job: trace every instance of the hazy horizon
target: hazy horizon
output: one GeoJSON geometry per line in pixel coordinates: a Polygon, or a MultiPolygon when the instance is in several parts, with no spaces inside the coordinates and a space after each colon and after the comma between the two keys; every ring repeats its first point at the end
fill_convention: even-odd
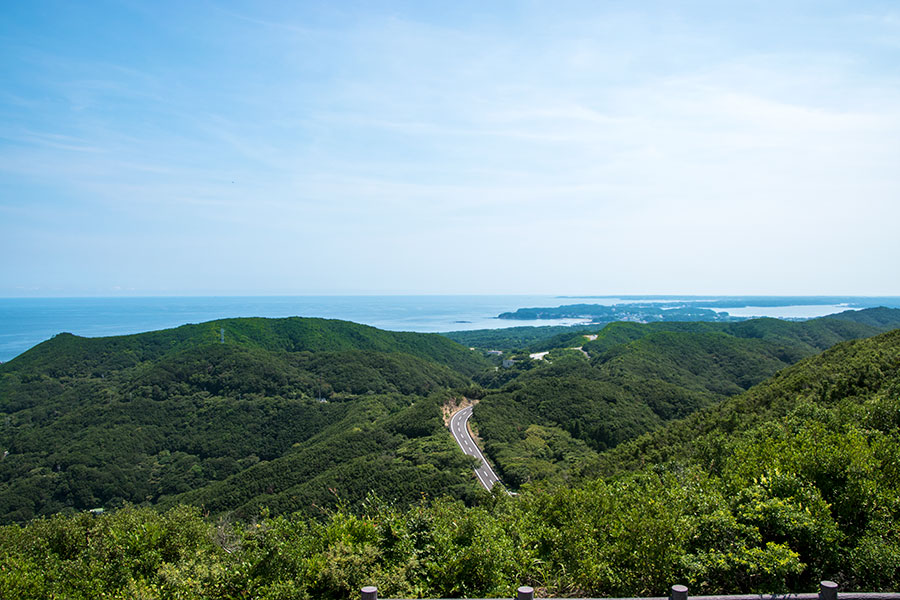
{"type": "Polygon", "coordinates": [[[645,296],[624,298],[617,296],[565,297],[549,295],[308,295],[304,296],[231,296],[28,298],[0,298],[0,362],[10,360],[33,346],[62,332],[91,337],[134,334],[219,319],[247,317],[279,318],[297,316],[347,320],[396,331],[440,332],[530,326],[585,324],[590,318],[570,315],[537,319],[500,319],[499,314],[535,307],[548,308],[572,304],[633,305],[659,302],[693,304],[737,317],[764,316],[779,318],[813,318],[866,307],[885,306],[900,308],[900,297],[783,297],[645,296]]]}
{"type": "Polygon", "coordinates": [[[427,293],[369,293],[365,292],[351,293],[235,293],[211,294],[197,293],[175,294],[129,294],[125,293],[102,295],[12,295],[0,296],[4,300],[98,299],[185,298],[220,298],[224,299],[257,298],[282,298],[371,297],[375,298],[394,297],[402,298],[417,297],[510,297],[545,297],[561,300],[622,299],[627,302],[634,299],[683,299],[691,301],[701,301],[705,299],[861,299],[900,299],[900,294],[738,294],[660,293],[584,294],[530,293],[526,292],[518,293],[427,293]]]}

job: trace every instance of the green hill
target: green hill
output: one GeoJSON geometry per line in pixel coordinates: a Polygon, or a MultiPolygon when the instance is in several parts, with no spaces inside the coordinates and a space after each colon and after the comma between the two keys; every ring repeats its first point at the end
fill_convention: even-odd
{"type": "Polygon", "coordinates": [[[385,331],[361,324],[329,319],[292,317],[279,319],[251,318],[226,319],[182,326],[177,328],[125,336],[85,338],[63,333],[38,345],[0,367],[0,373],[24,370],[38,370],[50,376],[96,375],[173,355],[187,349],[219,343],[224,329],[224,343],[234,346],[286,352],[311,352],[357,350],[408,354],[448,366],[462,373],[472,375],[485,366],[478,357],[459,345],[440,335],[385,331]]]}
{"type": "Polygon", "coordinates": [[[499,388],[487,394],[474,411],[474,419],[488,451],[505,481],[514,485],[541,478],[567,477],[576,462],[656,428],[669,420],[681,418],[740,393],[803,358],[811,356],[841,341],[869,336],[900,325],[900,309],[871,309],[801,322],[761,319],[727,323],[688,322],[634,323],[613,323],[600,330],[592,342],[582,337],[586,358],[579,352],[550,354],[547,361],[524,361],[510,369],[480,378],[487,386],[499,381],[499,388]],[[554,433],[545,441],[535,440],[533,425],[554,433]]]}
{"type": "Polygon", "coordinates": [[[486,350],[537,349],[533,351],[539,351],[547,347],[566,347],[565,343],[556,342],[557,338],[565,340],[572,340],[578,338],[580,334],[595,331],[597,326],[527,326],[448,332],[440,334],[465,346],[486,350]]]}
{"type": "Polygon", "coordinates": [[[318,514],[342,501],[356,505],[372,492],[403,504],[419,500],[424,495],[446,495],[472,500],[475,490],[472,474],[472,461],[463,455],[443,425],[439,405],[447,397],[440,394],[412,402],[401,396],[373,396],[354,402],[344,417],[330,424],[302,444],[296,444],[281,456],[255,465],[225,479],[183,494],[160,499],[163,506],[179,503],[199,505],[217,514],[228,511],[245,516],[257,515],[263,506],[277,513],[303,512],[318,514]]]}
{"type": "Polygon", "coordinates": [[[512,368],[495,370],[477,354],[440,335],[389,332],[347,322],[318,319],[229,319],[130,336],[86,339],[62,333],[0,367],[0,451],[9,453],[0,462],[0,520],[19,521],[45,514],[135,503],[168,505],[182,501],[200,504],[215,512],[251,513],[263,504],[285,511],[307,511],[341,501],[360,502],[369,489],[406,503],[422,492],[472,499],[475,488],[468,466],[441,425],[439,405],[456,389],[483,395],[474,417],[489,454],[507,482],[516,485],[538,480],[567,481],[579,478],[602,452],[744,391],[784,367],[844,339],[865,336],[900,322],[897,310],[876,309],[798,323],[768,319],[721,323],[613,323],[597,333],[596,341],[582,339],[585,352],[553,349],[547,361],[521,361],[512,368]],[[472,388],[471,376],[493,387],[483,392],[472,388]]]}
{"type": "Polygon", "coordinates": [[[273,469],[290,479],[289,499],[277,500],[288,510],[309,510],[314,501],[322,505],[338,501],[334,494],[321,494],[331,484],[349,501],[359,501],[368,489],[384,490],[386,496],[406,500],[448,489],[463,498],[474,491],[468,460],[445,447],[453,442],[441,423],[439,405],[450,389],[470,386],[469,375],[488,364],[464,347],[438,335],[389,332],[342,321],[292,318],[288,319],[231,319],[136,335],[105,338],[82,338],[62,333],[0,367],[0,452],[9,452],[0,462],[0,521],[25,520],[37,515],[128,503],[154,503],[219,482],[240,489],[229,504],[220,497],[201,501],[221,511],[239,508],[263,494],[269,499],[280,487],[276,482],[252,483],[273,469]],[[356,479],[343,475],[355,466],[373,467],[374,478],[356,479]],[[423,424],[417,428],[393,426],[411,414],[423,424]],[[369,433],[354,437],[357,428],[369,433]]]}
{"type": "MultiPolygon", "coordinates": [[[[674,581],[687,584],[692,593],[784,595],[814,590],[820,580],[834,580],[847,590],[894,591],[900,584],[900,334],[899,329],[873,338],[840,343],[822,354],[804,360],[751,389],[582,462],[581,478],[569,486],[542,482],[525,485],[517,496],[480,496],[472,507],[446,497],[402,506],[371,497],[355,507],[304,514],[268,516],[262,510],[241,521],[204,519],[199,508],[179,506],[162,513],[132,506],[101,516],[63,515],[0,528],[0,596],[14,598],[178,597],[183,598],[347,598],[364,585],[375,585],[385,597],[510,597],[523,581],[551,596],[596,597],[661,596],[674,581]]],[[[282,511],[307,483],[291,480],[309,461],[347,465],[315,484],[370,479],[366,485],[404,485],[406,477],[448,467],[409,459],[441,450],[413,448],[441,440],[420,436],[440,423],[432,409],[440,397],[402,407],[404,397],[367,396],[309,439],[319,446],[293,449],[279,459],[259,464],[216,485],[179,498],[255,508],[252,498],[263,498],[282,511]],[[405,472],[391,468],[396,459],[416,465],[405,472]],[[393,449],[388,453],[356,451],[367,446],[393,449]],[[330,444],[331,427],[346,436],[330,444]],[[379,481],[377,467],[385,468],[390,475],[379,481]]],[[[575,459],[585,444],[542,426],[528,426],[526,436],[536,455],[575,459]]],[[[587,381],[586,362],[559,360],[552,366],[557,377],[580,374],[587,381]]]]}
{"type": "Polygon", "coordinates": [[[583,470],[587,475],[610,474],[637,469],[648,463],[663,464],[671,461],[698,462],[714,465],[737,444],[758,434],[758,429],[809,413],[810,418],[821,419],[829,413],[836,420],[829,425],[850,421],[861,427],[871,427],[879,431],[895,431],[900,425],[900,332],[900,328],[872,338],[842,343],[825,352],[784,370],[740,396],[726,400],[622,445],[606,453],[583,470]]]}

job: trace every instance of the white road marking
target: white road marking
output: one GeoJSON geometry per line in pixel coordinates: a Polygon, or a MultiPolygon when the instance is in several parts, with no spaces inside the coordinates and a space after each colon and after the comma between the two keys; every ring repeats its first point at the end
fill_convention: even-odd
{"type": "Polygon", "coordinates": [[[468,432],[468,421],[472,414],[472,407],[468,407],[459,411],[451,417],[450,427],[451,433],[456,429],[457,434],[454,434],[454,438],[461,449],[466,454],[480,459],[481,465],[475,469],[476,475],[483,486],[488,490],[500,482],[499,477],[495,474],[484,456],[468,432]],[[465,436],[463,433],[463,426],[466,430],[465,436]]]}

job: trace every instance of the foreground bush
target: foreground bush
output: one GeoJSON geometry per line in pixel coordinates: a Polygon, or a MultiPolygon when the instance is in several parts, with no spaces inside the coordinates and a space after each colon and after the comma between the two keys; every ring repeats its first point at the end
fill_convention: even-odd
{"type": "Polygon", "coordinates": [[[0,598],[259,599],[352,598],[364,584],[377,584],[383,597],[510,597],[518,584],[527,583],[558,596],[661,596],[672,583],[685,582],[694,593],[811,592],[826,578],[861,592],[900,589],[900,330],[871,340],[843,345],[787,371],[749,392],[607,454],[593,468],[607,474],[570,486],[526,487],[517,497],[483,495],[471,507],[451,498],[426,499],[403,509],[370,496],[357,511],[339,507],[316,519],[301,514],[270,516],[264,511],[255,521],[210,521],[196,508],[181,505],[164,512],[131,506],[105,515],[59,515],[0,528],[0,598]]]}
{"type": "MultiPolygon", "coordinates": [[[[516,585],[526,582],[556,595],[624,596],[662,595],[673,582],[686,582],[695,593],[812,591],[819,579],[835,579],[861,590],[895,589],[900,583],[900,537],[897,525],[897,499],[885,495],[864,455],[839,467],[856,473],[855,479],[835,483],[833,472],[828,484],[859,490],[860,499],[847,498],[839,512],[809,478],[823,475],[824,466],[849,448],[840,447],[820,457],[818,473],[805,472],[812,465],[766,467],[769,473],[738,473],[727,479],[712,476],[697,468],[652,470],[610,481],[598,480],[580,487],[526,491],[518,497],[494,496],[471,508],[449,498],[426,502],[402,510],[371,498],[360,513],[340,509],[317,521],[301,516],[265,516],[247,523],[209,522],[196,508],[180,506],[161,514],[149,508],[127,507],[107,515],[58,516],[0,529],[0,598],[277,599],[356,597],[362,585],[377,584],[383,597],[510,597],[516,585]]],[[[751,464],[752,456],[742,454],[743,465],[751,464]]]]}

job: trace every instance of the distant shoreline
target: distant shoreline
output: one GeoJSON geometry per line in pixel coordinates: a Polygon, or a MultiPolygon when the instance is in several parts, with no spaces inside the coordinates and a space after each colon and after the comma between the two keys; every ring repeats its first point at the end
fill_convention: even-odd
{"type": "MultiPolygon", "coordinates": [[[[90,337],[132,334],[224,318],[305,316],[347,320],[388,330],[439,333],[464,330],[497,329],[522,326],[583,325],[592,319],[566,318],[531,320],[497,319],[499,314],[529,307],[553,307],[561,305],[560,296],[546,295],[378,295],[337,296],[314,295],[310,296],[214,296],[31,298],[0,298],[0,361],[6,362],[37,344],[61,332],[90,337]]],[[[731,304],[719,309],[735,316],[746,316],[736,308],[736,299],[751,300],[765,298],[783,307],[835,307],[834,313],[847,308],[882,305],[900,308],[900,297],[703,296],[703,307],[713,307],[708,301],[731,304]],[[821,304],[826,299],[839,299],[849,306],[821,304]]],[[[595,296],[607,300],[643,301],[648,303],[690,299],[688,295],[670,296],[595,296]]],[[[809,309],[804,314],[787,316],[787,318],[809,318],[826,314],[809,309]]]]}

